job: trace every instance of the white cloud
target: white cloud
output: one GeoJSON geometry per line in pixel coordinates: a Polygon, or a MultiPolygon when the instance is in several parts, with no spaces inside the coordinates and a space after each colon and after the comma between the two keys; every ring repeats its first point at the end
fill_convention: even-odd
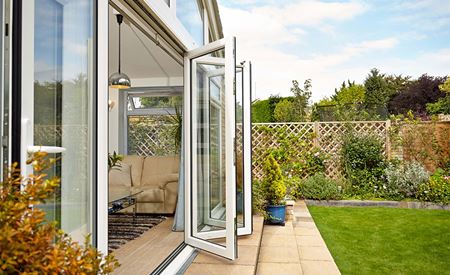
{"type": "Polygon", "coordinates": [[[295,25],[316,26],[322,24],[325,20],[341,21],[350,19],[364,12],[367,8],[367,6],[361,2],[354,1],[350,2],[323,2],[315,0],[306,0],[304,1],[299,1],[283,6],[277,5],[265,6],[253,9],[253,12],[260,14],[264,14],[276,20],[289,25],[295,25]]]}
{"type": "MultiPolygon", "coordinates": [[[[355,43],[349,43],[341,46],[335,45],[326,51],[305,53],[302,49],[302,45],[309,42],[309,38],[317,31],[330,35],[340,35],[336,31],[334,23],[349,20],[367,11],[369,7],[365,3],[357,1],[343,2],[326,2],[307,0],[284,5],[279,2],[267,0],[263,6],[239,8],[229,6],[220,8],[225,34],[237,36],[237,45],[238,61],[245,60],[250,60],[254,63],[253,70],[256,87],[253,98],[266,98],[271,94],[290,95],[291,80],[296,79],[302,82],[306,79],[311,78],[313,87],[313,100],[316,101],[325,96],[332,95],[335,87],[339,87],[343,81],[349,79],[362,82],[371,68],[377,67],[384,72],[391,73],[418,76],[425,72],[438,75],[450,68],[450,48],[434,53],[424,53],[413,59],[406,59],[386,57],[389,50],[398,46],[401,40],[405,39],[400,33],[398,37],[387,36],[355,43]],[[295,53],[289,52],[284,49],[298,47],[295,53]]],[[[409,34],[410,39],[424,39],[420,32],[413,37],[409,34]]]]}
{"type": "Polygon", "coordinates": [[[305,29],[315,25],[316,28],[329,33],[333,33],[333,28],[324,22],[331,20],[347,20],[361,13],[366,9],[366,5],[359,2],[333,3],[307,0],[279,7],[279,4],[268,5],[251,9],[244,9],[224,7],[220,8],[225,34],[233,35],[237,37],[238,60],[251,60],[254,64],[254,77],[257,87],[255,97],[264,98],[272,93],[289,94],[290,86],[293,79],[303,80],[312,77],[314,90],[319,90],[324,92],[333,91],[335,84],[331,79],[333,78],[332,68],[346,62],[353,57],[375,50],[381,50],[393,47],[399,42],[393,37],[378,40],[366,41],[360,43],[347,45],[334,53],[315,55],[307,59],[301,58],[294,54],[287,53],[282,49],[288,44],[295,46],[302,44],[308,34],[305,29]],[[320,79],[322,83],[315,83],[320,79]],[[331,85],[323,85],[327,82],[331,85]]]}

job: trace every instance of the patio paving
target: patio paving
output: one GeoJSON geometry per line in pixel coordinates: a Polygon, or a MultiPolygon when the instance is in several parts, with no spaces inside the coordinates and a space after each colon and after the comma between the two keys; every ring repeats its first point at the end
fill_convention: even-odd
{"type": "Polygon", "coordinates": [[[238,259],[234,261],[231,261],[204,251],[199,251],[199,253],[187,270],[185,274],[219,275],[224,274],[224,275],[233,274],[251,275],[255,274],[262,234],[263,226],[263,218],[259,216],[253,216],[253,234],[249,236],[238,237],[238,259]]]}
{"type": "Polygon", "coordinates": [[[265,225],[264,227],[256,274],[271,274],[269,275],[278,274],[331,275],[340,274],[339,270],[335,263],[312,218],[304,202],[299,200],[294,207],[294,220],[286,222],[285,226],[277,226],[265,225]]]}

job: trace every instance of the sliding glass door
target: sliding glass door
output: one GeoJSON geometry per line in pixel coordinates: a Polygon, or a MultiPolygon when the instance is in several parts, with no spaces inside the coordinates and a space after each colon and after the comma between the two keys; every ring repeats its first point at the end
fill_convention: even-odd
{"type": "Polygon", "coordinates": [[[76,240],[83,241],[86,235],[92,233],[93,206],[93,155],[92,146],[93,142],[94,78],[94,69],[93,41],[95,16],[94,11],[95,0],[27,0],[22,9],[22,101],[21,160],[23,168],[28,154],[38,151],[46,151],[53,157],[59,158],[57,164],[50,172],[50,176],[57,176],[61,178],[61,186],[54,197],[41,207],[45,209],[48,220],[56,220],[61,228],[76,240]]]}

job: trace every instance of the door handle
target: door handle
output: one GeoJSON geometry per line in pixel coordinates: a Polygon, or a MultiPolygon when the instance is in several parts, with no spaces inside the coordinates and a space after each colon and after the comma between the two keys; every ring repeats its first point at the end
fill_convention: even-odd
{"type": "Polygon", "coordinates": [[[66,148],[62,147],[52,146],[29,146],[27,147],[27,151],[28,153],[45,152],[51,154],[58,153],[62,153],[66,151],[66,148]]]}

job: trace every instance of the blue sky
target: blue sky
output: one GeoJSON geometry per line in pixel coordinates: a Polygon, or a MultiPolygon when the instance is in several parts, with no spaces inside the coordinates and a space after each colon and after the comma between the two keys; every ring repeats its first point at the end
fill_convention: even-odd
{"type": "Polygon", "coordinates": [[[250,60],[254,63],[255,98],[266,98],[271,94],[290,95],[291,80],[296,79],[302,82],[311,77],[313,88],[313,102],[330,95],[343,81],[349,79],[361,83],[371,68],[375,67],[386,73],[401,74],[416,77],[424,73],[441,76],[450,74],[450,0],[440,0],[402,1],[398,0],[356,1],[338,1],[300,0],[296,1],[276,0],[218,0],[225,34],[237,36],[238,60],[250,60]]]}

